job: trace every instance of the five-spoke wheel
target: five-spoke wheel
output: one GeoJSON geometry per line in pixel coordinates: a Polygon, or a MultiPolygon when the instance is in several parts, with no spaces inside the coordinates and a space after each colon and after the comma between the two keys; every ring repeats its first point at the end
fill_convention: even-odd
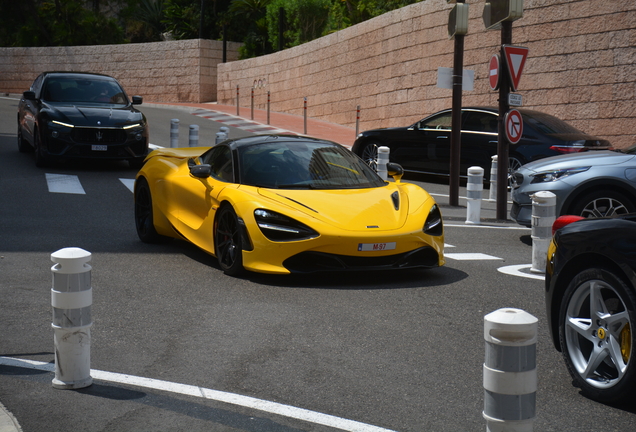
{"type": "Polygon", "coordinates": [[[591,268],[582,271],[572,280],[565,291],[560,311],[559,334],[563,355],[568,369],[574,380],[574,384],[581,389],[583,393],[594,399],[609,402],[621,399],[634,390],[635,379],[634,336],[631,330],[634,319],[636,298],[619,276],[608,270],[600,268],[591,268]]]}

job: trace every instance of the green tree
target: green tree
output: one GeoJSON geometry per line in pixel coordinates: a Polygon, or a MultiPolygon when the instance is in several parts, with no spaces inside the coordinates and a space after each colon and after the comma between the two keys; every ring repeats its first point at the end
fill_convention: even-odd
{"type": "Polygon", "coordinates": [[[241,25],[243,29],[243,46],[240,51],[241,58],[252,57],[265,54],[272,52],[268,37],[268,22],[266,16],[267,7],[271,0],[232,0],[228,10],[231,21],[236,25],[241,25]]]}
{"type": "Polygon", "coordinates": [[[267,15],[269,38],[272,46],[278,46],[280,9],[284,9],[284,47],[289,47],[301,44],[317,38],[325,34],[325,30],[329,19],[329,12],[332,6],[331,0],[274,0],[267,6],[267,15]]]}

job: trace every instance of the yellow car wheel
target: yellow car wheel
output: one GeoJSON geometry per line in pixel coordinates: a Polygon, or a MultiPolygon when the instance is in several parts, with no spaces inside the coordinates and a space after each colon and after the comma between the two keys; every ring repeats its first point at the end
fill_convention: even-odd
{"type": "Polygon", "coordinates": [[[242,246],[241,232],[237,216],[231,205],[227,204],[221,207],[217,216],[214,235],[215,251],[219,265],[225,274],[232,276],[239,274],[243,271],[242,246]]]}

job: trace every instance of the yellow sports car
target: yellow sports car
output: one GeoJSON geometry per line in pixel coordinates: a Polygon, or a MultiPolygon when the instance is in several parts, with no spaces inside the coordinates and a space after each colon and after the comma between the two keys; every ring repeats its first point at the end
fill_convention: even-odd
{"type": "Polygon", "coordinates": [[[399,182],[403,172],[398,164],[388,164],[388,171],[395,181],[385,182],[357,156],[339,144],[312,138],[287,135],[267,135],[225,141],[213,147],[158,149],[149,154],[135,181],[135,218],[138,235],[143,242],[153,243],[164,237],[183,238],[216,257],[221,268],[227,275],[236,275],[244,269],[256,272],[278,274],[354,270],[368,270],[424,267],[429,268],[444,265],[442,215],[434,199],[418,185],[399,182]]]}

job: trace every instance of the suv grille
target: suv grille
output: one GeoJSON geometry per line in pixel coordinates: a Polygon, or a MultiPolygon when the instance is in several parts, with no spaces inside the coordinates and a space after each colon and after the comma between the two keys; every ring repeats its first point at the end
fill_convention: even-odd
{"type": "Polygon", "coordinates": [[[125,131],[121,129],[110,129],[88,128],[74,128],[72,134],[73,141],[79,143],[100,144],[119,143],[123,143],[127,140],[127,135],[125,131]]]}

